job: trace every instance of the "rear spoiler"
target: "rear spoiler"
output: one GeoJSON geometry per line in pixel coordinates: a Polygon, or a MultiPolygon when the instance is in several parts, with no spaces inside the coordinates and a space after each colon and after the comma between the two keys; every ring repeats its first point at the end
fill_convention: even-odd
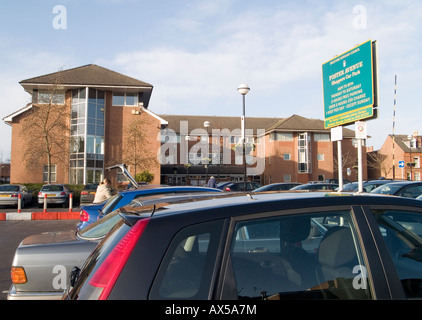
{"type": "Polygon", "coordinates": [[[118,164],[111,166],[105,169],[111,170],[112,169],[120,168],[122,172],[134,187],[137,188],[139,187],[138,183],[136,181],[131,175],[128,171],[126,165],[124,164],[118,164]]]}

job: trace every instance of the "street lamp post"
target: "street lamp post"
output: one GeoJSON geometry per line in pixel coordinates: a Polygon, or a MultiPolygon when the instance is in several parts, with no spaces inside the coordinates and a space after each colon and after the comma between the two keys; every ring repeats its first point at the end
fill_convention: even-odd
{"type": "Polygon", "coordinates": [[[243,114],[241,120],[241,132],[242,130],[241,137],[243,150],[243,154],[244,174],[244,189],[246,192],[247,176],[246,155],[246,150],[245,143],[246,145],[245,128],[245,96],[250,90],[249,86],[246,84],[240,84],[237,89],[240,94],[242,95],[243,105],[243,114]]]}
{"type": "Polygon", "coordinates": [[[410,156],[409,167],[410,165],[410,179],[412,182],[413,178],[413,164],[412,153],[412,149],[413,137],[414,139],[413,135],[408,135],[409,144],[410,156]]]}
{"type": "MultiPolygon", "coordinates": [[[[204,124],[203,124],[207,131],[207,143],[208,153],[209,151],[209,128],[211,124],[209,121],[205,121],[204,124]]],[[[210,154],[208,154],[207,161],[206,165],[205,163],[206,173],[206,182],[208,182],[208,170],[210,154]]]]}
{"type": "MultiPolygon", "coordinates": [[[[185,165],[186,171],[187,169],[186,185],[189,185],[190,181],[189,180],[189,170],[190,166],[189,157],[189,151],[187,153],[187,163],[185,165]]],[[[188,134],[187,136],[186,134],[185,139],[187,143],[187,149],[189,150],[189,142],[190,138],[188,134]]]]}

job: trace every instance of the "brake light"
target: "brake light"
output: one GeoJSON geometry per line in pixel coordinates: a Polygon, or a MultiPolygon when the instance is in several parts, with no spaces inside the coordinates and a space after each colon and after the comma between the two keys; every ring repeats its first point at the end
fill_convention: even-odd
{"type": "Polygon", "coordinates": [[[24,268],[22,267],[12,267],[11,270],[11,279],[13,284],[23,284],[27,282],[26,274],[24,268]]]}
{"type": "Polygon", "coordinates": [[[82,190],[81,195],[88,195],[88,192],[87,191],[83,191],[82,190]]]}
{"type": "Polygon", "coordinates": [[[232,190],[228,187],[225,187],[225,191],[230,191],[232,190]]]}
{"type": "Polygon", "coordinates": [[[18,194],[12,194],[11,197],[18,197],[18,194]]]}
{"type": "Polygon", "coordinates": [[[63,191],[59,194],[61,195],[65,195],[67,194],[63,191]]]}
{"type": "Polygon", "coordinates": [[[80,220],[84,222],[88,221],[89,219],[89,215],[85,210],[81,210],[80,213],[80,220]]]}
{"type": "Polygon", "coordinates": [[[101,291],[99,298],[99,300],[106,300],[108,297],[123,268],[127,261],[132,251],[146,227],[150,219],[146,218],[138,221],[130,230],[113,249],[102,264],[99,267],[89,282],[90,285],[97,288],[101,291]]]}

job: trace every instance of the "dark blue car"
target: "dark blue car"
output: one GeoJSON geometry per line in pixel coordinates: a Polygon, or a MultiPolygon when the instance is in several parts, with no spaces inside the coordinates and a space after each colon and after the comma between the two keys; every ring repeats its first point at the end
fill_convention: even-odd
{"type": "Polygon", "coordinates": [[[159,187],[149,188],[143,187],[133,190],[122,191],[113,196],[107,201],[98,204],[82,205],[81,204],[80,221],[77,226],[79,230],[84,228],[111,212],[130,203],[134,199],[141,197],[162,194],[167,194],[171,195],[183,193],[202,192],[223,192],[220,189],[203,187],[187,186],[161,186],[159,187]]]}

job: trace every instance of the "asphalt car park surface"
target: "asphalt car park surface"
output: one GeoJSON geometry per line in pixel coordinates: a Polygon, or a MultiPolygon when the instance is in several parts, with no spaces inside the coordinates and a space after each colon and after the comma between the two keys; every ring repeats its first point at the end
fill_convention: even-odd
{"type": "Polygon", "coordinates": [[[55,221],[47,220],[38,220],[36,221],[0,221],[0,300],[6,300],[8,291],[11,285],[10,270],[15,251],[21,241],[26,237],[31,235],[43,233],[43,232],[76,230],[76,225],[79,220],[59,220],[55,221]]]}

